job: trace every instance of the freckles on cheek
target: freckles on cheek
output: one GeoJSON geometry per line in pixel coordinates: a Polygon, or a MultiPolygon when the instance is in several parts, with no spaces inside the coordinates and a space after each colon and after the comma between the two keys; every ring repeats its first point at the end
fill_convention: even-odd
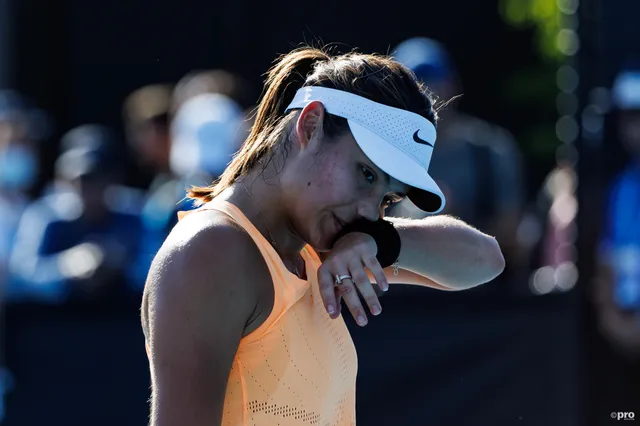
{"type": "Polygon", "coordinates": [[[317,171],[316,175],[317,185],[321,187],[329,188],[341,185],[341,181],[345,181],[342,177],[346,176],[344,161],[336,152],[326,156],[317,171]]]}
{"type": "Polygon", "coordinates": [[[319,170],[309,179],[308,189],[316,194],[314,195],[328,203],[343,202],[347,195],[350,187],[347,172],[341,164],[337,160],[324,162],[319,170]]]}

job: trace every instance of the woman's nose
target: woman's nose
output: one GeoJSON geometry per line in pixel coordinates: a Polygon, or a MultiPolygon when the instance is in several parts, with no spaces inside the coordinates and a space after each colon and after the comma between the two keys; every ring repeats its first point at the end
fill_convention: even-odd
{"type": "Polygon", "coordinates": [[[372,201],[363,201],[358,204],[357,211],[358,216],[366,219],[372,221],[376,221],[384,216],[384,209],[380,205],[380,203],[376,203],[372,201]]]}

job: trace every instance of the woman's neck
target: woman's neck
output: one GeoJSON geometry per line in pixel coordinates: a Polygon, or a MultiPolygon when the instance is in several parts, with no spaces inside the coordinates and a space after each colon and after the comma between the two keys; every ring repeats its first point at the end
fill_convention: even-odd
{"type": "Polygon", "coordinates": [[[282,203],[282,193],[280,185],[277,179],[266,180],[261,173],[252,173],[241,178],[219,196],[232,203],[242,210],[245,215],[267,240],[271,242],[285,264],[296,267],[299,253],[306,244],[304,240],[298,236],[290,222],[282,203]]]}

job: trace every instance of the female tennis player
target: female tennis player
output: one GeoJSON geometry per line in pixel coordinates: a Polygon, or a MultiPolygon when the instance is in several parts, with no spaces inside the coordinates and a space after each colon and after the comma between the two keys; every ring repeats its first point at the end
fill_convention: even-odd
{"type": "Polygon", "coordinates": [[[219,180],[210,187],[194,188],[189,195],[203,203],[178,223],[153,261],[145,290],[142,315],[152,378],[152,426],[354,425],[355,417],[356,351],[341,315],[341,298],[361,326],[368,322],[367,309],[374,316],[382,311],[372,283],[387,291],[389,282],[407,283],[458,291],[489,281],[501,272],[505,263],[496,240],[451,217],[438,216],[420,220],[401,219],[383,220],[386,207],[406,199],[430,214],[441,211],[446,200],[427,170],[436,138],[434,102],[408,69],[388,57],[356,53],[334,56],[314,48],[300,48],[280,58],[269,73],[251,134],[219,180]]]}

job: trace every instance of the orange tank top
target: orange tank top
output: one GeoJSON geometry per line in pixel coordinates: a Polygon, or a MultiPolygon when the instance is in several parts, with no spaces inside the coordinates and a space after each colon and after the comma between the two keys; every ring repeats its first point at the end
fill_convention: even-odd
{"type": "Polygon", "coordinates": [[[342,317],[331,319],[324,308],[318,286],[317,270],[321,262],[316,252],[308,245],[301,252],[305,262],[307,281],[302,280],[288,270],[272,246],[237,207],[229,202],[215,200],[199,210],[218,210],[230,216],[248,232],[261,252],[269,268],[274,288],[274,304],[271,314],[261,326],[241,340],[231,369],[226,392],[222,426],[308,426],[340,426],[355,425],[355,393],[357,362],[355,347],[342,317]]]}

